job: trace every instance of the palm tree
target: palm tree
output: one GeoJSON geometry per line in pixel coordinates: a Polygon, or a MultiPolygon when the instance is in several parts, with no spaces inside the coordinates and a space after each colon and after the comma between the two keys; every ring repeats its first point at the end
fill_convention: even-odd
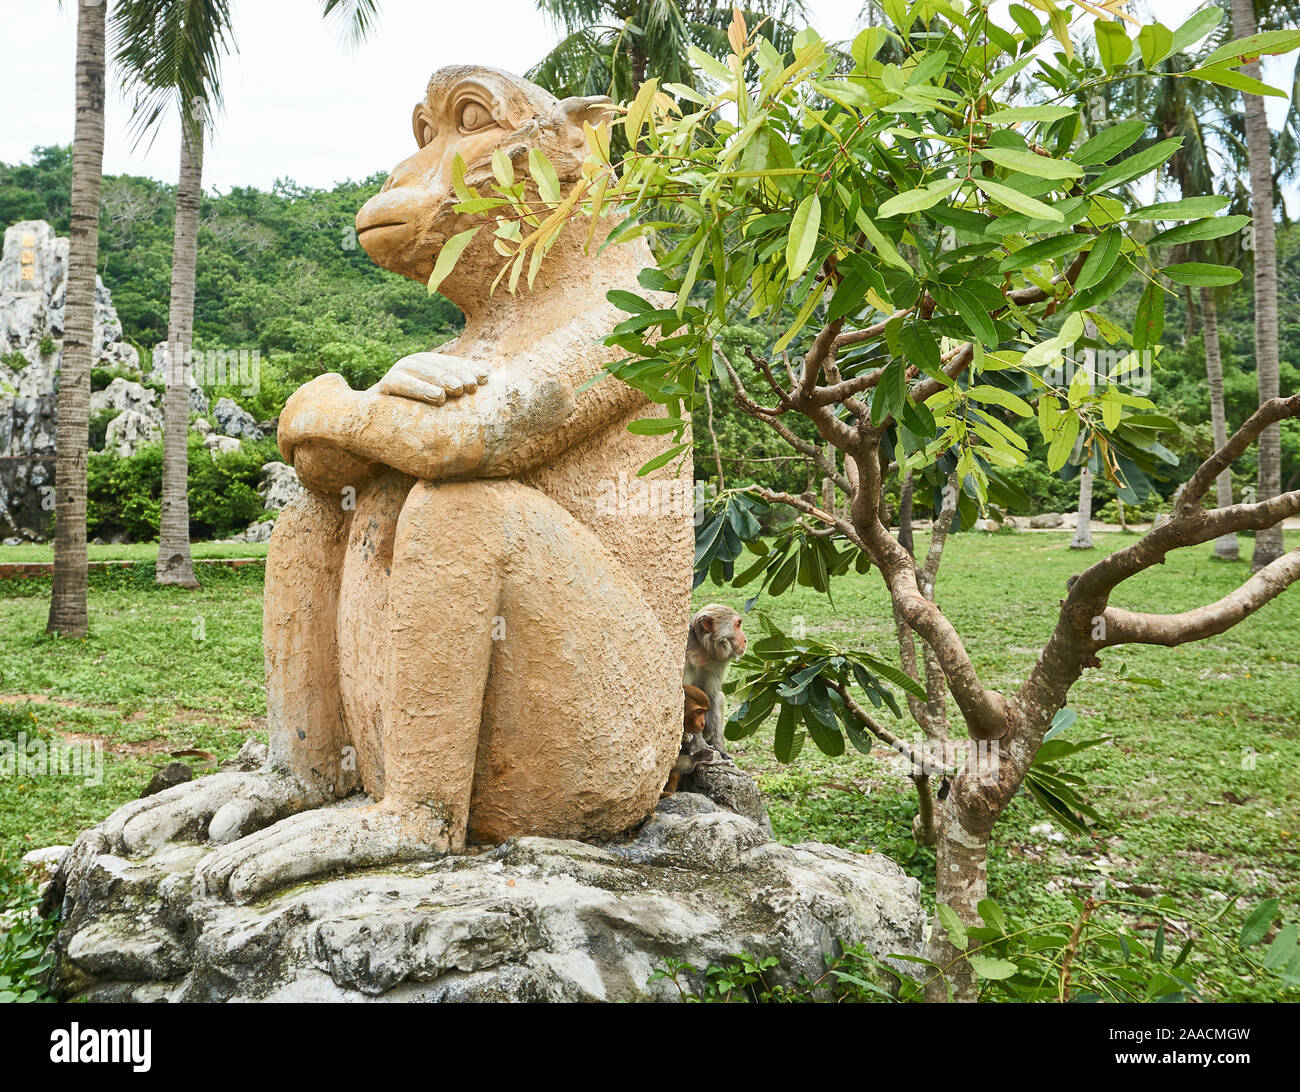
{"type": "Polygon", "coordinates": [[[197,589],[190,549],[188,506],[189,355],[192,345],[198,225],[202,190],[203,140],[209,105],[220,106],[219,65],[222,54],[228,51],[231,19],[228,0],[122,0],[114,14],[115,59],[122,65],[124,85],[136,93],[133,116],[138,138],[154,130],[160,117],[174,107],[181,118],[180,168],[176,196],[168,333],[164,371],[164,454],[156,582],[197,589]]]}
{"type": "MultiPolygon", "coordinates": [[[[1210,84],[1176,77],[1175,73],[1196,66],[1196,60],[1175,55],[1160,64],[1167,75],[1155,82],[1143,112],[1149,117],[1159,139],[1182,138],[1181,146],[1164,166],[1165,175],[1183,198],[1213,194],[1234,157],[1218,155],[1224,166],[1216,170],[1212,163],[1217,151],[1235,151],[1240,142],[1226,122],[1236,111],[1236,95],[1210,84]]],[[[1227,440],[1222,361],[1219,342],[1216,303],[1212,289],[1203,288],[1200,293],[1200,315],[1203,326],[1207,376],[1215,450],[1222,449],[1227,440]]],[[[1224,560],[1239,560],[1239,544],[1234,532],[1215,539],[1214,557],[1224,560]]],[[[1216,501],[1220,508],[1234,503],[1230,472],[1226,470],[1216,479],[1216,501]]],[[[1190,287],[1185,292],[1188,332],[1193,329],[1198,306],[1190,287]]],[[[1192,245],[1189,249],[1224,249],[1214,244],[1192,245]]],[[[1233,260],[1231,255],[1217,254],[1213,260],[1233,260]]],[[[1214,48],[1207,44],[1202,52],[1214,48]]]]}
{"type": "MultiPolygon", "coordinates": [[[[1244,124],[1249,164],[1254,234],[1255,349],[1260,403],[1279,396],[1279,385],[1276,247],[1273,196],[1274,183],[1270,131],[1262,97],[1244,92],[1244,124]]],[[[1272,425],[1258,438],[1258,500],[1265,500],[1281,492],[1281,447],[1280,426],[1272,425]]],[[[1283,554],[1283,537],[1281,525],[1256,533],[1252,570],[1257,571],[1283,554]]],[[[1231,13],[1234,36],[1239,39],[1255,34],[1258,26],[1253,0],[1231,0],[1231,13]]],[[[1260,79],[1260,64],[1256,61],[1244,66],[1245,74],[1260,79]]]]}
{"type": "MultiPolygon", "coordinates": [[[[199,215],[202,196],[202,171],[205,130],[221,101],[220,62],[231,46],[232,24],[229,0],[121,0],[114,17],[115,55],[124,68],[124,85],[135,92],[134,117],[138,138],[155,130],[160,117],[174,107],[181,118],[180,168],[177,186],[164,395],[164,456],[156,582],[197,589],[189,539],[188,492],[189,356],[192,346],[199,215]]],[[[324,16],[335,14],[346,23],[350,37],[358,42],[369,32],[377,12],[377,0],[321,0],[324,16]]]]}
{"type": "MultiPolygon", "coordinates": [[[[687,51],[693,45],[718,58],[729,53],[726,31],[732,19],[731,5],[707,0],[538,0],[538,7],[554,21],[565,37],[527,76],[558,96],[604,94],[620,101],[630,99],[650,75],[662,82],[696,86],[697,77],[687,51]]],[[[746,23],[786,52],[792,46],[794,25],[807,21],[804,0],[756,0],[740,7],[746,23]]]]}
{"type": "Polygon", "coordinates": [[[56,460],[56,515],[53,584],[47,632],[76,637],[84,636],[87,626],[86,470],[89,439],[89,384],[94,351],[94,324],[99,214],[105,120],[105,3],[78,3],[74,143],[71,187],[69,248],[64,328],[57,407],[56,460]]]}

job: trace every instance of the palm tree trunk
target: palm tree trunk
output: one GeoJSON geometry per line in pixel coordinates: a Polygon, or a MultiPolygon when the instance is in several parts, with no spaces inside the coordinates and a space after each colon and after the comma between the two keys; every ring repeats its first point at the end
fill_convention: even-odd
{"type": "Polygon", "coordinates": [[[1091,514],[1093,483],[1093,477],[1089,465],[1085,462],[1080,471],[1080,483],[1076,530],[1070,545],[1074,549],[1090,549],[1094,547],[1091,534],[1091,514]]]}
{"type": "MultiPolygon", "coordinates": [[[[1093,479],[1088,459],[1086,457],[1080,471],[1080,482],[1076,529],[1070,545],[1074,549],[1094,549],[1091,533],[1091,518],[1093,479]]],[[[1085,350],[1086,369],[1096,383],[1096,351],[1090,347],[1085,350]]],[[[1085,322],[1085,334],[1091,340],[1095,340],[1098,335],[1096,326],[1090,319],[1085,322]]]]}
{"type": "Polygon", "coordinates": [[[57,407],[56,514],[53,584],[47,631],[80,638],[87,630],[87,573],[86,508],[90,370],[93,364],[95,332],[94,325],[99,216],[105,115],[105,2],[78,4],[74,141],[70,210],[70,234],[64,327],[57,407]]]}
{"type": "MultiPolygon", "coordinates": [[[[1222,364],[1217,324],[1217,311],[1212,288],[1201,287],[1200,293],[1205,345],[1207,378],[1210,394],[1214,449],[1221,450],[1227,444],[1227,435],[1222,364]]],[[[1239,561],[1239,546],[1235,533],[1230,533],[1216,539],[1214,557],[1225,560],[1239,561]]],[[[1230,472],[1225,469],[1216,482],[1217,505],[1222,509],[1234,503],[1230,472]]]]}
{"type": "Polygon", "coordinates": [[[192,345],[198,225],[200,207],[203,149],[202,118],[182,123],[180,167],[176,201],[164,405],[164,456],[156,582],[197,589],[190,550],[187,489],[188,481],[189,368],[187,359],[192,345]]]}
{"type": "MultiPolygon", "coordinates": [[[[1260,404],[1279,395],[1276,259],[1271,138],[1262,97],[1243,93],[1254,234],[1255,346],[1260,404]]],[[[1276,424],[1265,430],[1258,440],[1258,501],[1263,501],[1280,493],[1281,463],[1280,426],[1276,424]]],[[[1256,572],[1284,552],[1281,526],[1256,532],[1252,569],[1256,572]]],[[[1252,0],[1232,0],[1232,25],[1236,39],[1255,34],[1257,27],[1252,0]]],[[[1256,61],[1244,66],[1245,74],[1260,79],[1260,64],[1256,61]]]]}

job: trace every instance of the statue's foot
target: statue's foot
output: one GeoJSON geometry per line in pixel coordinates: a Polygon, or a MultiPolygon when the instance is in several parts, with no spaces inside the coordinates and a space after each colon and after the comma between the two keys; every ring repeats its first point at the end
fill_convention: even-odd
{"type": "Polygon", "coordinates": [[[321,802],[323,798],[293,777],[274,771],[215,773],[124,805],[96,826],[81,833],[58,869],[63,882],[75,893],[81,874],[101,855],[144,857],[167,843],[184,838],[225,842],[243,836],[291,813],[321,802]]]}
{"type": "Polygon", "coordinates": [[[246,902],[276,888],[342,868],[368,867],[439,856],[450,850],[450,840],[439,825],[380,804],[359,807],[320,809],[289,817],[264,830],[245,837],[213,854],[196,869],[196,894],[201,898],[225,893],[236,902],[246,902]]]}

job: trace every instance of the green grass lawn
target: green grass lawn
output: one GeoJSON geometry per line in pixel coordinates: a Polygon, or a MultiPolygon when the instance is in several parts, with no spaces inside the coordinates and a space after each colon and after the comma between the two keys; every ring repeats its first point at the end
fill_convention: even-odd
{"type": "MultiPolygon", "coordinates": [[[[1029,829],[1047,819],[1027,795],[1018,796],[996,829],[990,869],[990,894],[1026,918],[1068,913],[1067,891],[1087,892],[1103,878],[1138,893],[1168,894],[1195,916],[1209,917],[1232,899],[1233,914],[1264,897],[1279,896],[1288,920],[1295,920],[1300,895],[1300,591],[1291,590],[1227,634],[1178,649],[1114,649],[1074,687],[1069,705],[1079,713],[1070,738],[1110,737],[1111,742],[1078,755],[1067,768],[1088,777],[1090,799],[1106,821],[1088,833],[1053,842],[1029,829]],[[1162,679],[1161,690],[1118,681],[1120,663],[1130,675],[1162,679]]],[[[34,847],[67,842],[82,828],[136,795],[173,750],[195,749],[228,759],[251,733],[265,737],[261,631],[262,569],[204,569],[201,592],[154,587],[151,566],[125,572],[91,574],[90,635],[77,642],[45,636],[49,580],[0,583],[0,737],[24,730],[103,740],[107,752],[104,784],[92,789],[67,778],[0,779],[0,855],[12,857],[34,847]]],[[[1098,535],[1098,549],[1084,555],[1069,549],[1067,533],[958,535],[948,542],[937,600],[965,638],[985,682],[1004,689],[1018,686],[1050,631],[1069,576],[1132,536],[1098,535]]],[[[915,847],[910,834],[915,792],[887,750],[828,759],[807,744],[795,765],[781,766],[770,753],[772,720],[756,736],[733,745],[740,763],[760,780],[782,841],[818,840],[895,857],[932,892],[933,852],[915,847]]],[[[761,606],[787,628],[801,617],[809,632],[896,658],[892,622],[879,576],[873,572],[838,581],[833,605],[802,587],[761,606]]],[[[1245,579],[1249,565],[1214,562],[1207,546],[1177,555],[1126,585],[1115,604],[1163,613],[1215,600],[1245,579]]],[[[705,585],[695,598],[739,603],[741,596],[705,585]]],[[[915,727],[904,719],[894,729],[909,737],[915,727]]]]}
{"type": "MultiPolygon", "coordinates": [[[[111,561],[126,560],[155,562],[158,554],[158,543],[132,543],[116,545],[88,545],[89,561],[111,561]]],[[[265,557],[268,543],[234,543],[201,542],[192,544],[193,559],[216,558],[265,557]]],[[[46,543],[11,546],[0,546],[0,563],[53,562],[53,544],[46,543]]]]}

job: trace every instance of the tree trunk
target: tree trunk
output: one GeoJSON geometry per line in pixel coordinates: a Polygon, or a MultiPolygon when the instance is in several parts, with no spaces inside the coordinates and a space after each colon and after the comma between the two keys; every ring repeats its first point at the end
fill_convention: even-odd
{"type": "MultiPolygon", "coordinates": [[[[1252,94],[1243,94],[1254,234],[1255,346],[1260,404],[1279,395],[1276,259],[1271,138],[1263,98],[1252,94]]],[[[1258,501],[1264,501],[1280,493],[1281,459],[1280,426],[1276,423],[1264,431],[1258,440],[1258,501]]],[[[1283,534],[1281,525],[1256,532],[1252,571],[1257,571],[1283,554],[1283,534]]],[[[1252,0],[1231,0],[1234,38],[1241,38],[1256,34],[1257,27],[1252,0]]],[[[1256,61],[1244,66],[1243,71],[1253,79],[1260,79],[1260,64],[1256,61]]]]}
{"type": "Polygon", "coordinates": [[[78,4],[74,141],[70,209],[70,231],[65,316],[57,406],[56,457],[56,516],[53,583],[47,631],[80,638],[87,630],[87,580],[86,501],[90,373],[95,349],[94,323],[100,198],[105,116],[105,2],[78,4]]]}
{"type": "MultiPolygon", "coordinates": [[[[936,905],[945,904],[953,909],[965,925],[979,924],[978,903],[987,897],[987,858],[988,832],[973,832],[962,825],[955,799],[961,789],[955,786],[945,805],[936,858],[936,905]]],[[[926,956],[944,970],[944,979],[928,982],[925,998],[932,1003],[950,1000],[948,990],[952,991],[951,1000],[958,1002],[973,1002],[977,1000],[977,985],[973,970],[958,948],[953,946],[936,912],[926,956]]]]}
{"type": "Polygon", "coordinates": [[[1091,516],[1093,477],[1089,466],[1086,461],[1080,469],[1080,487],[1076,529],[1071,544],[1071,549],[1090,549],[1094,547],[1091,534],[1091,516]]]}
{"type": "Polygon", "coordinates": [[[914,484],[912,472],[908,471],[904,477],[900,489],[899,526],[898,542],[911,554],[915,557],[913,529],[913,496],[914,484]]]}
{"type": "Polygon", "coordinates": [[[164,451],[159,542],[156,569],[156,583],[193,588],[200,586],[194,574],[189,537],[188,498],[189,355],[192,344],[198,225],[200,208],[203,149],[203,120],[182,123],[180,166],[175,217],[164,404],[164,451]]]}
{"type": "Polygon", "coordinates": [[[720,494],[725,488],[725,482],[723,465],[714,424],[714,413],[710,387],[710,383],[706,381],[704,387],[707,411],[707,426],[713,448],[717,478],[717,488],[720,494]]]}
{"type": "MultiPolygon", "coordinates": [[[[1222,361],[1218,334],[1216,305],[1212,288],[1201,287],[1200,294],[1203,322],[1207,377],[1210,394],[1214,449],[1219,450],[1226,446],[1227,434],[1222,361]]],[[[1239,547],[1236,533],[1230,533],[1216,539],[1214,557],[1225,560],[1239,561],[1239,547]]],[[[1216,479],[1217,506],[1221,508],[1230,506],[1234,500],[1230,472],[1226,469],[1216,479]]]]}

